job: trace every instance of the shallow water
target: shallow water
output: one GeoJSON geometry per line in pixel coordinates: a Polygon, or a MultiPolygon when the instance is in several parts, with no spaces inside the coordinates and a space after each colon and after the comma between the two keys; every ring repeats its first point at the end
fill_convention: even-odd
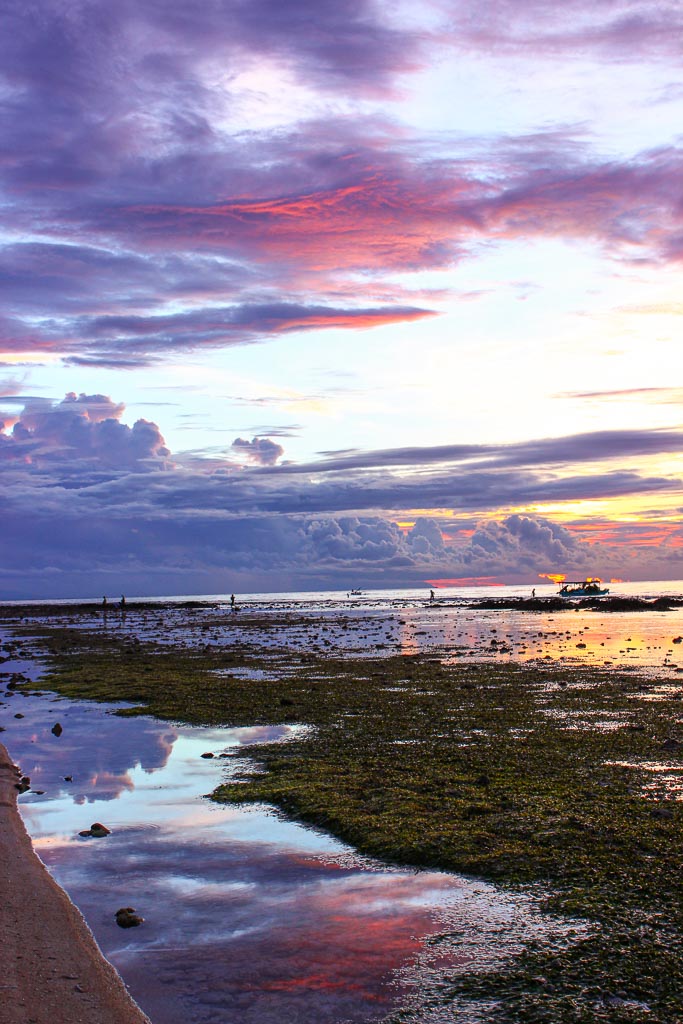
{"type": "MultiPolygon", "coordinates": [[[[155,1024],[267,1024],[271,1021],[329,1022],[381,1020],[396,1005],[405,1005],[409,1020],[442,1020],[438,1009],[425,1010],[425,999],[435,1000],[452,972],[490,969],[512,956],[524,937],[542,938],[562,926],[539,915],[531,898],[500,894],[494,887],[444,873],[395,870],[357,857],[349,848],[322,833],[283,820],[266,807],[219,807],[202,796],[228,777],[238,778],[250,765],[238,755],[242,745],[287,737],[297,726],[251,729],[182,728],[145,717],[121,718],[100,705],[71,702],[49,694],[26,697],[18,693],[0,706],[2,740],[31,781],[32,791],[20,797],[21,810],[39,855],[82,911],[107,958],[118,968],[132,993],[155,1024]],[[141,927],[124,931],[114,922],[115,911],[129,905],[146,919],[141,927]],[[112,830],[105,840],[77,836],[97,820],[112,830]],[[57,720],[64,730],[58,737],[50,731],[57,720]],[[434,942],[435,933],[450,937],[434,942]]],[[[486,1020],[473,1006],[458,1020],[486,1020]]],[[[451,1006],[442,1019],[453,1019],[451,1006]]]]}
{"type": "MultiPolygon", "coordinates": [[[[570,601],[563,610],[482,608],[481,601],[491,598],[529,598],[530,586],[441,588],[435,591],[436,601],[430,602],[428,589],[369,591],[353,598],[344,592],[324,592],[245,595],[234,612],[226,595],[143,600],[123,613],[110,605],[106,612],[95,603],[90,613],[71,609],[72,601],[57,602],[64,610],[64,623],[160,644],[225,650],[227,655],[258,653],[258,665],[237,667],[229,662],[219,672],[241,678],[279,677],[283,658],[308,654],[355,657],[426,654],[447,662],[462,661],[555,663],[614,668],[673,678],[683,671],[683,643],[673,643],[683,635],[683,606],[666,611],[649,610],[613,612],[578,607],[570,601]]],[[[683,597],[683,581],[611,584],[612,595],[626,597],[683,597]]],[[[557,586],[541,583],[536,588],[537,599],[555,597],[557,586]]],[[[38,615],[41,603],[34,603],[38,615]]]]}
{"type": "Polygon", "coordinates": [[[218,672],[242,678],[276,677],[291,657],[312,653],[342,658],[429,655],[444,661],[554,663],[623,669],[672,678],[683,671],[683,644],[673,642],[683,631],[683,610],[610,613],[585,609],[552,612],[431,605],[422,601],[400,610],[367,606],[318,610],[302,605],[286,609],[245,609],[235,614],[214,605],[188,609],[175,606],[152,610],[140,608],[119,614],[74,617],[73,624],[160,644],[225,651],[227,655],[251,655],[258,651],[258,665],[253,668],[227,665],[218,672]]]}

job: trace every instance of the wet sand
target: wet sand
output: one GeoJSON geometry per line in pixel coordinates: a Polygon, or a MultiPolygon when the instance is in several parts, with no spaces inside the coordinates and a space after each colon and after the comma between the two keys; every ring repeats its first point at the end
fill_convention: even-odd
{"type": "Polygon", "coordinates": [[[132,1000],[114,968],[104,959],[80,913],[50,876],[33,850],[17,808],[17,787],[19,776],[4,747],[0,744],[0,999],[3,1024],[148,1024],[149,1020],[132,1000]]]}

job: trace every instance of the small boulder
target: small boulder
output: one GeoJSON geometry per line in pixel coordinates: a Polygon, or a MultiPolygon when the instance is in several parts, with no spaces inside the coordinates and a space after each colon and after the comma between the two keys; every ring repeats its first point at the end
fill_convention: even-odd
{"type": "Polygon", "coordinates": [[[134,908],[130,907],[120,908],[115,915],[116,923],[122,928],[129,928],[138,926],[142,924],[144,920],[141,916],[137,914],[134,908]]]}
{"type": "Polygon", "coordinates": [[[211,759],[215,756],[213,752],[206,752],[201,754],[201,757],[205,759],[211,759]]]}
{"type": "Polygon", "coordinates": [[[52,734],[58,737],[63,733],[63,729],[60,723],[56,722],[53,726],[51,730],[52,734]]]}
{"type": "Polygon", "coordinates": [[[96,822],[91,825],[90,832],[93,837],[98,838],[102,838],[107,836],[111,834],[111,830],[110,830],[105,826],[102,823],[96,822]]]}

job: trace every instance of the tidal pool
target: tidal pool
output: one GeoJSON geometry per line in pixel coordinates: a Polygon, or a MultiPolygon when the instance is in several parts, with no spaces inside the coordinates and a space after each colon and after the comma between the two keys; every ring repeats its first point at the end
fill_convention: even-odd
{"type": "MultiPolygon", "coordinates": [[[[441,998],[453,973],[496,969],[518,951],[524,939],[549,940],[570,932],[567,926],[540,915],[532,898],[502,894],[492,886],[440,872],[398,870],[358,857],[352,850],[321,832],[289,822],[265,806],[230,807],[213,804],[204,796],[223,780],[239,780],[250,768],[239,748],[258,741],[286,740],[297,727],[224,729],[177,726],[145,717],[120,717],[102,705],[73,702],[49,694],[16,695],[0,705],[1,738],[33,787],[20,798],[20,808],[38,854],[84,915],[106,957],[116,966],[137,1001],[155,1024],[266,1024],[277,1021],[324,1024],[381,1020],[401,1006],[403,1021],[456,1020],[456,1008],[441,998]],[[141,927],[123,931],[114,921],[116,909],[131,905],[145,920],[141,927]],[[97,820],[112,830],[106,839],[78,837],[97,820]],[[58,737],[51,730],[57,721],[63,729],[58,737]]],[[[457,1010],[458,1022],[490,1020],[485,1007],[467,1006],[457,1010]]]]}

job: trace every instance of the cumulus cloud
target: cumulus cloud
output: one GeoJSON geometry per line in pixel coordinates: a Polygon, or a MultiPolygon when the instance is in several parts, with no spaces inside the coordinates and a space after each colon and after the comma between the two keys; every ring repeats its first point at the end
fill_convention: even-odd
{"type": "Polygon", "coordinates": [[[233,450],[248,461],[260,465],[273,466],[284,453],[283,447],[270,439],[265,437],[255,437],[251,441],[241,438],[236,438],[232,445],[233,450]]]}
{"type": "Polygon", "coordinates": [[[120,422],[125,405],[112,402],[108,396],[69,393],[61,403],[53,404],[47,400],[31,399],[13,423],[10,433],[0,432],[0,462],[17,462],[37,468],[62,465],[71,473],[87,466],[106,467],[116,469],[133,469],[149,459],[160,462],[169,452],[157,425],[141,418],[130,427],[120,422]]]}
{"type": "Polygon", "coordinates": [[[414,555],[429,558],[440,558],[444,556],[445,550],[443,535],[438,525],[433,519],[425,518],[419,518],[407,534],[406,540],[408,548],[414,555]]]}
{"type": "Polygon", "coordinates": [[[650,547],[612,537],[611,543],[590,543],[560,525],[538,517],[514,516],[499,520],[482,518],[469,538],[439,546],[435,530],[428,551],[424,545],[424,530],[405,534],[386,516],[278,516],[220,517],[215,510],[186,514],[160,509],[142,519],[131,514],[80,517],[63,511],[59,517],[42,510],[27,519],[11,511],[3,515],[4,547],[0,596],[85,596],[113,590],[130,594],[221,593],[235,588],[246,592],[279,589],[346,589],[350,586],[379,587],[419,586],[431,579],[486,577],[503,582],[533,581],[542,573],[559,572],[646,579],[653,564],[663,578],[675,576],[683,564],[680,548],[670,547],[655,554],[650,547]]]}
{"type": "Polygon", "coordinates": [[[428,579],[474,576],[533,576],[536,572],[583,570],[606,575],[634,576],[639,551],[651,567],[659,559],[664,577],[676,571],[683,542],[654,523],[652,535],[661,541],[661,554],[645,534],[622,545],[623,527],[602,525],[596,533],[573,531],[537,516],[501,515],[501,510],[532,504],[639,494],[680,493],[680,479],[618,468],[626,453],[635,456],[680,450],[681,437],[668,431],[625,431],[622,436],[582,435],[499,446],[460,446],[375,452],[365,458],[353,452],[303,465],[278,464],[284,449],[270,437],[237,438],[223,458],[171,460],[158,425],[142,419],[126,425],[124,405],[103,394],[69,394],[58,404],[32,397],[0,433],[0,512],[3,524],[2,574],[8,582],[3,597],[17,596],[16,587],[33,587],[33,594],[85,593],[97,578],[97,591],[111,587],[155,593],[220,591],[226,573],[236,573],[241,589],[305,586],[396,585],[428,579]],[[397,525],[408,509],[450,509],[445,519],[423,514],[407,531],[397,525]],[[612,451],[619,455],[616,465],[600,464],[612,451]],[[457,527],[463,520],[475,523],[465,534],[457,527]]]}

